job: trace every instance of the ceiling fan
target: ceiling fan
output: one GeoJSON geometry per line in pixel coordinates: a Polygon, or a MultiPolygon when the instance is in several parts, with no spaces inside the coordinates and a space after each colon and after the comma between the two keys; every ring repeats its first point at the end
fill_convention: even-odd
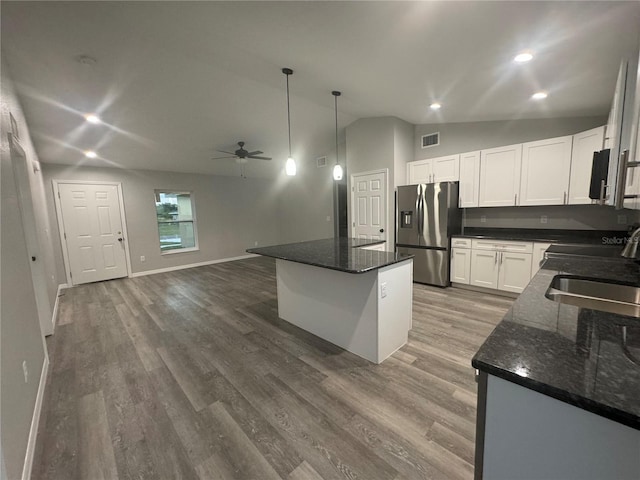
{"type": "Polygon", "coordinates": [[[270,160],[273,158],[269,157],[260,156],[263,152],[259,150],[254,151],[250,152],[244,149],[245,142],[239,140],[238,144],[240,148],[232,152],[220,150],[216,150],[219,152],[228,154],[230,156],[216,157],[211,158],[214,159],[220,159],[235,158],[238,163],[246,163],[247,159],[270,160]]]}

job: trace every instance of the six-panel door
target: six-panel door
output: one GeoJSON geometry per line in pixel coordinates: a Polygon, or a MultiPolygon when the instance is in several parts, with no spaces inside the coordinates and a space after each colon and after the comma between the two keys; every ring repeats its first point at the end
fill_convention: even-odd
{"type": "Polygon", "coordinates": [[[64,232],[73,285],[123,277],[127,276],[127,269],[118,186],[114,185],[59,183],[58,187],[64,232]]]}

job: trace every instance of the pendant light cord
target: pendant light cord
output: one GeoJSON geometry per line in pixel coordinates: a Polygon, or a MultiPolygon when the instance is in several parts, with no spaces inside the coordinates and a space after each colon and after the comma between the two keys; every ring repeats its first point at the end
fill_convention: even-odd
{"type": "Polygon", "coordinates": [[[335,129],[336,149],[336,164],[339,164],[338,147],[338,120],[337,101],[338,95],[334,95],[335,107],[335,129]]]}
{"type": "Polygon", "coordinates": [[[286,80],[287,100],[287,104],[288,126],[288,137],[289,151],[289,155],[290,159],[292,157],[291,150],[291,131],[290,110],[289,88],[289,77],[290,73],[286,73],[286,80]]]}
{"type": "Polygon", "coordinates": [[[339,163],[338,148],[338,119],[337,102],[337,98],[341,95],[341,91],[333,91],[331,92],[334,97],[335,113],[335,129],[336,151],[336,165],[340,164],[339,163]]]}

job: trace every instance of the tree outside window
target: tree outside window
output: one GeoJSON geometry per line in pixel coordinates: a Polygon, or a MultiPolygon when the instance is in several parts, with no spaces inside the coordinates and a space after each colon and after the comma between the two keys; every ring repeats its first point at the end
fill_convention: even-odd
{"type": "Polygon", "coordinates": [[[188,249],[192,250],[197,248],[197,243],[195,219],[195,212],[192,193],[186,192],[156,191],[155,194],[157,219],[161,252],[166,253],[181,251],[188,249]]]}

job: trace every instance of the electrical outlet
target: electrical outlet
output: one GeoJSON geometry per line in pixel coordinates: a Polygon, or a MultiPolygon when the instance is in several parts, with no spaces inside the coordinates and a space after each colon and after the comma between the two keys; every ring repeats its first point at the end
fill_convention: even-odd
{"type": "Polygon", "coordinates": [[[617,215],[617,222],[619,225],[623,225],[627,224],[627,216],[623,214],[619,214],[621,215],[617,215]]]}
{"type": "Polygon", "coordinates": [[[482,215],[480,218],[480,222],[482,223],[486,223],[486,215],[482,215]]]}
{"type": "Polygon", "coordinates": [[[26,359],[22,364],[23,371],[25,383],[28,383],[28,369],[26,359]]]}
{"type": "Polygon", "coordinates": [[[540,219],[540,223],[543,224],[547,224],[548,220],[548,217],[545,215],[541,215],[540,219]]]}
{"type": "Polygon", "coordinates": [[[381,298],[385,298],[387,295],[387,284],[386,282],[382,282],[381,285],[380,290],[381,298]]]}
{"type": "Polygon", "coordinates": [[[145,262],[146,260],[146,258],[143,254],[141,257],[140,255],[140,260],[141,262],[145,262]]]}

